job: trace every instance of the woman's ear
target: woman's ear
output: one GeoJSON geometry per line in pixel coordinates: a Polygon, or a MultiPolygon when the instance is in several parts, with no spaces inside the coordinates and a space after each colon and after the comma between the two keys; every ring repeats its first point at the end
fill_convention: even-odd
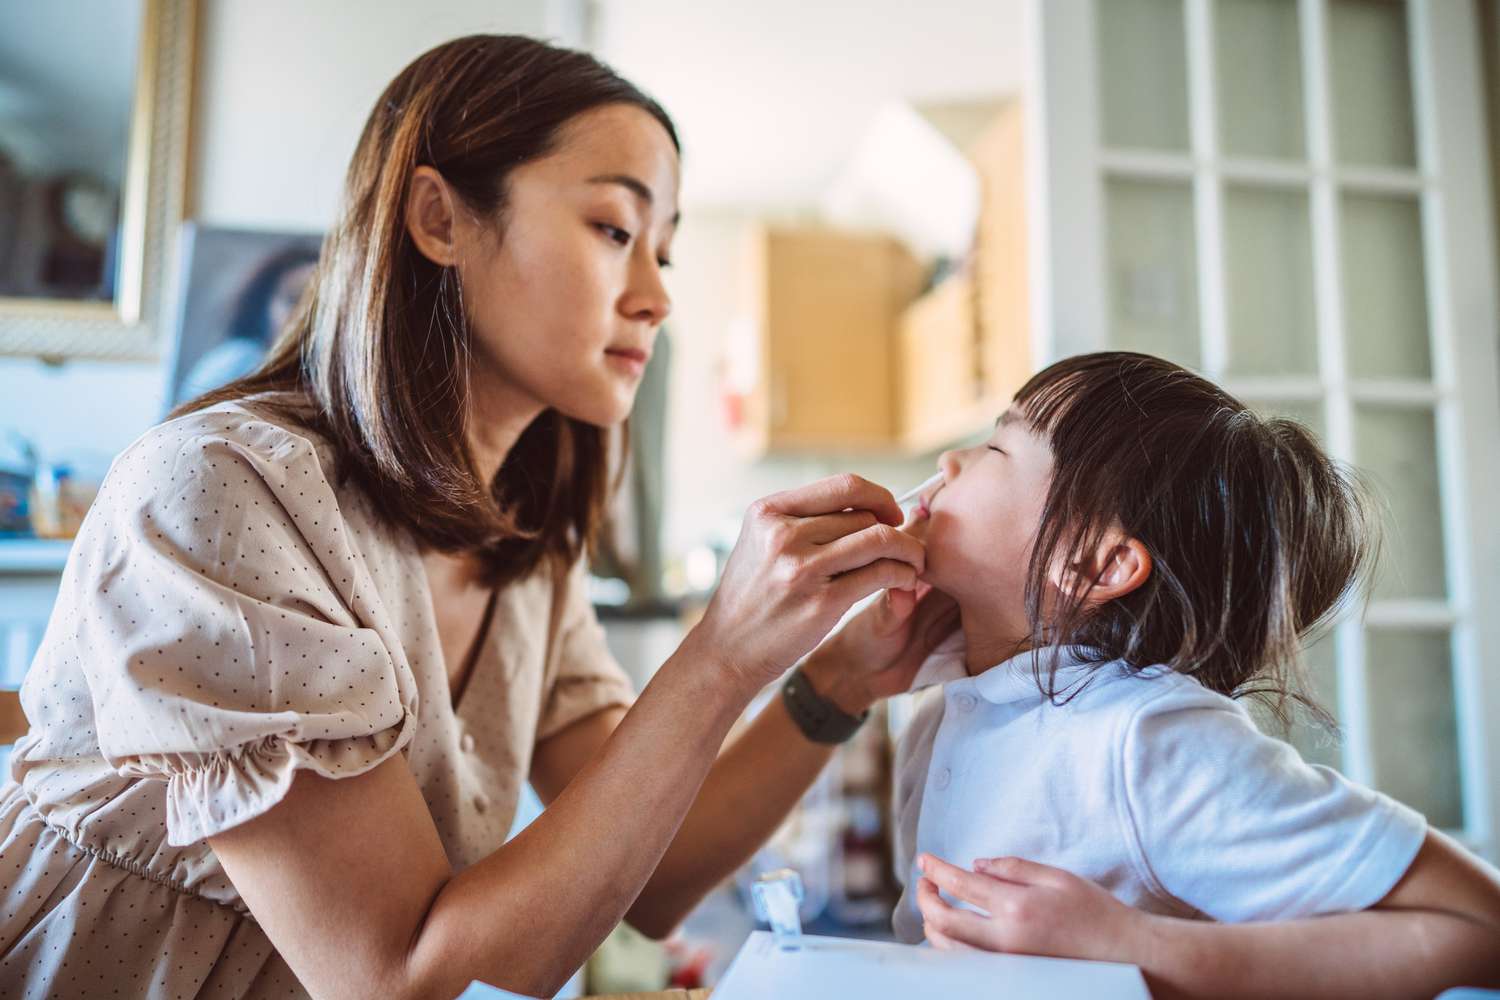
{"type": "Polygon", "coordinates": [[[422,165],[414,171],[405,207],[405,225],[418,250],[440,268],[456,265],[458,257],[456,241],[456,199],[450,187],[441,175],[433,167],[422,165]]]}
{"type": "Polygon", "coordinates": [[[1081,595],[1089,606],[1100,604],[1126,596],[1144,584],[1151,574],[1153,564],[1151,555],[1142,542],[1117,529],[1112,529],[1106,532],[1092,552],[1082,559],[1059,563],[1049,574],[1050,582],[1061,592],[1081,595]]]}

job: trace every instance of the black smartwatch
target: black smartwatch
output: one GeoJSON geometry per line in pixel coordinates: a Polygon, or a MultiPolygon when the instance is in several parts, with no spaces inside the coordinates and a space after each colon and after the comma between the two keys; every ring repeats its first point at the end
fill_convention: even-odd
{"type": "Polygon", "coordinates": [[[808,739],[821,744],[840,744],[851,738],[869,715],[868,710],[857,717],[848,715],[831,702],[819,695],[800,667],[793,671],[782,687],[782,696],[789,715],[808,739]]]}

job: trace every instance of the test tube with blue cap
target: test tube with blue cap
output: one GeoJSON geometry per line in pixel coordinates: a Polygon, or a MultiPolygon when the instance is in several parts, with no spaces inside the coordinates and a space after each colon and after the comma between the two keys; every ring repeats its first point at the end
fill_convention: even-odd
{"type": "Polygon", "coordinates": [[[752,885],[752,897],[757,917],[770,925],[776,946],[783,951],[800,950],[802,937],[799,907],[804,898],[803,882],[797,872],[788,867],[761,874],[752,885]]]}

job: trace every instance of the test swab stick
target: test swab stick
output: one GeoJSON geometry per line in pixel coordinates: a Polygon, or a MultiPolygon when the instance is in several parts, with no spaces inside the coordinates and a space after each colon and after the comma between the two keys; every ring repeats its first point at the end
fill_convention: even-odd
{"type": "Polygon", "coordinates": [[[915,499],[925,490],[943,480],[943,472],[938,472],[896,499],[898,506],[904,506],[915,499]]]}

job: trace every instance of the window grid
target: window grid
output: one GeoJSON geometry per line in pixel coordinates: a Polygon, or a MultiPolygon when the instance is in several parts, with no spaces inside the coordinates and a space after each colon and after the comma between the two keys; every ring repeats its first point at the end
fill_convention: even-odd
{"type": "Polygon", "coordinates": [[[1462,798],[1468,831],[1481,827],[1482,777],[1468,762],[1482,758],[1483,742],[1464,680],[1477,683],[1474,645],[1467,639],[1466,556],[1452,526],[1462,523],[1459,450],[1450,316],[1437,282],[1444,273],[1441,199],[1428,63],[1427,0],[1408,0],[1406,11],[1417,148],[1414,168],[1339,165],[1334,154],[1327,0],[1296,0],[1303,76],[1306,162],[1221,156],[1219,145],[1214,0],[1184,0],[1190,149],[1185,153],[1103,147],[1098,150],[1099,184],[1111,178],[1191,183],[1197,256],[1199,344],[1204,372],[1240,397],[1260,402],[1304,402],[1322,407],[1324,443],[1338,460],[1356,462],[1354,414],[1359,404],[1376,404],[1419,409],[1434,414],[1446,581],[1445,598],[1386,599],[1372,602],[1364,615],[1345,620],[1336,629],[1337,712],[1344,731],[1343,768],[1354,780],[1377,785],[1365,639],[1368,628],[1444,632],[1451,640],[1461,755],[1462,798]],[[1234,376],[1229,355],[1223,202],[1226,183],[1306,192],[1309,204],[1318,374],[1234,376]],[[1343,296],[1340,198],[1349,193],[1406,196],[1418,200],[1427,282],[1425,305],[1432,365],[1431,378],[1354,377],[1349,374],[1343,296]]]}

